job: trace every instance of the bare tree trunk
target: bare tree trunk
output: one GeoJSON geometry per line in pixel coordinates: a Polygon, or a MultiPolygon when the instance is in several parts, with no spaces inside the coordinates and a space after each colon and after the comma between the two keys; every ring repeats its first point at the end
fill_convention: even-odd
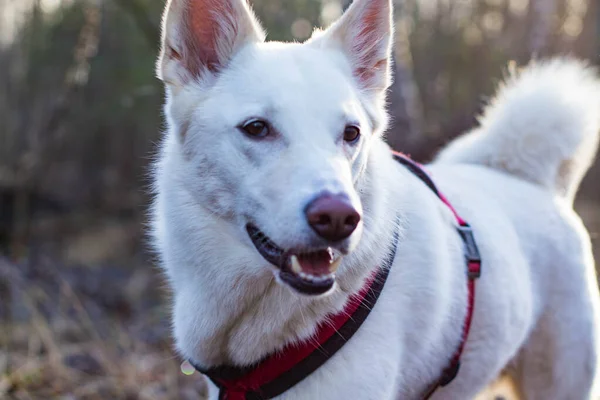
{"type": "Polygon", "coordinates": [[[396,136],[390,135],[389,140],[390,144],[400,150],[399,145],[413,149],[423,137],[423,110],[420,92],[414,77],[413,70],[413,62],[409,39],[409,34],[407,26],[401,19],[397,26],[396,32],[395,59],[395,76],[394,83],[390,92],[391,99],[393,120],[394,125],[392,131],[396,136]]]}
{"type": "Polygon", "coordinates": [[[532,10],[532,25],[530,39],[530,54],[536,57],[543,53],[547,49],[548,41],[552,31],[552,17],[557,9],[557,0],[532,0],[531,4],[532,10]]]}
{"type": "MultiPolygon", "coordinates": [[[[31,236],[32,208],[30,204],[31,194],[37,193],[46,168],[59,139],[56,134],[69,113],[71,104],[77,91],[86,85],[88,81],[91,59],[96,56],[100,39],[101,5],[101,0],[87,0],[84,8],[85,16],[85,21],[79,33],[78,42],[74,50],[72,64],[65,74],[64,84],[61,91],[57,95],[54,103],[40,121],[29,128],[28,141],[28,148],[19,161],[17,168],[17,176],[19,187],[14,200],[14,226],[10,247],[11,256],[16,260],[24,253],[31,236]]],[[[40,0],[36,0],[34,12],[41,13],[40,0]]]]}

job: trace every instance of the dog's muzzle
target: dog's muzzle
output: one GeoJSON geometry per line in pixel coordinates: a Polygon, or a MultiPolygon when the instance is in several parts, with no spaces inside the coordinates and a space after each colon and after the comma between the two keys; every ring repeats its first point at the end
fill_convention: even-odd
{"type": "Polygon", "coordinates": [[[341,257],[336,257],[332,248],[312,250],[283,250],[253,224],[247,224],[246,229],[250,238],[257,250],[264,259],[279,269],[279,279],[301,294],[310,295],[322,295],[333,289],[335,284],[335,274],[341,262],[341,257]]]}

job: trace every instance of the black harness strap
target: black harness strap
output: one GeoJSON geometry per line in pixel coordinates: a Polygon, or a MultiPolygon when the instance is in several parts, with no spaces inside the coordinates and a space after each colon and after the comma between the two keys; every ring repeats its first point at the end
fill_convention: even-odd
{"type": "MultiPolygon", "coordinates": [[[[272,355],[250,367],[239,367],[223,366],[206,369],[202,368],[190,360],[195,369],[210,378],[213,383],[220,389],[219,400],[267,400],[279,396],[294,386],[315,371],[342,348],[345,343],[355,334],[366,319],[376,303],[384,287],[394,260],[399,236],[398,228],[395,228],[392,249],[385,262],[379,269],[367,293],[350,318],[344,322],[334,335],[319,345],[308,355],[271,381],[261,383],[259,387],[254,387],[250,389],[237,387],[235,382],[241,380],[260,367],[263,362],[269,359],[272,355]]],[[[469,275],[469,288],[470,294],[468,315],[465,332],[465,336],[449,367],[445,370],[440,380],[429,388],[424,398],[428,399],[438,387],[447,385],[457,376],[460,365],[460,357],[471,321],[474,295],[474,280],[479,277],[481,261],[470,226],[457,215],[453,208],[439,191],[433,181],[420,165],[402,154],[393,152],[393,157],[417,177],[447,205],[451,208],[459,222],[458,230],[464,242],[469,275]]]]}

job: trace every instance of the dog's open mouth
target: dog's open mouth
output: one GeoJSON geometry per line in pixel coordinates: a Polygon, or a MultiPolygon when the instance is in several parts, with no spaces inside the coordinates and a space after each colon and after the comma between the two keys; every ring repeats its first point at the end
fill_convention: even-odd
{"type": "Polygon", "coordinates": [[[246,228],[250,238],[258,251],[265,260],[279,268],[279,276],[281,280],[300,293],[308,295],[322,295],[332,289],[335,283],[335,274],[342,258],[336,258],[331,248],[309,251],[285,251],[279,247],[254,225],[248,224],[246,228]]]}

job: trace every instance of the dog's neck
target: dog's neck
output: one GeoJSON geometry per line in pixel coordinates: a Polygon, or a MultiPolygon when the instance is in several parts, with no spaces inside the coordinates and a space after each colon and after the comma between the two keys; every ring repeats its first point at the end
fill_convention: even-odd
{"type": "MultiPolygon", "coordinates": [[[[183,220],[167,239],[172,252],[165,254],[165,263],[176,262],[187,264],[187,272],[180,275],[173,269],[169,270],[169,276],[175,289],[175,333],[178,347],[184,357],[192,359],[201,366],[208,367],[223,365],[249,365],[292,342],[308,339],[314,332],[318,324],[329,314],[341,312],[349,296],[358,292],[367,279],[384,260],[390,248],[396,223],[395,215],[383,215],[385,207],[375,208],[374,196],[397,202],[388,191],[393,185],[385,184],[386,176],[372,168],[382,168],[374,165],[367,168],[361,183],[365,221],[365,229],[358,248],[344,259],[337,281],[337,287],[333,294],[319,298],[311,298],[298,295],[276,282],[272,272],[252,247],[241,243],[231,222],[220,219],[198,205],[195,211],[205,214],[200,218],[183,220]],[[194,285],[190,284],[190,270],[194,271],[194,285]],[[374,224],[374,220],[387,222],[374,224]]],[[[179,202],[183,206],[194,203],[189,194],[180,193],[169,200],[179,202]]],[[[389,148],[381,142],[377,151],[389,153],[389,148]]]]}

